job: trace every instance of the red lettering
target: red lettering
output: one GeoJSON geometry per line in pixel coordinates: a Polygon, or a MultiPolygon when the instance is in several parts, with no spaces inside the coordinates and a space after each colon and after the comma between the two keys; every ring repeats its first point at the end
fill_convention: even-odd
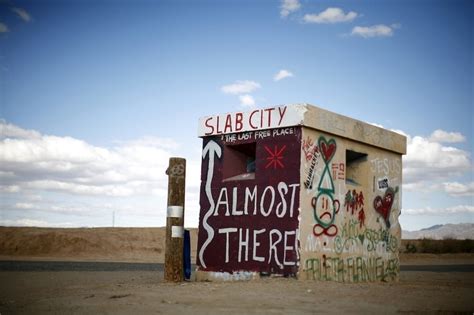
{"type": "Polygon", "coordinates": [[[280,116],[280,120],[279,121],[278,126],[280,126],[286,111],[287,107],[285,107],[287,106],[283,107],[283,111],[281,111],[281,107],[278,108],[280,116]]]}
{"type": "Polygon", "coordinates": [[[236,114],[235,123],[235,131],[237,132],[241,130],[242,130],[243,126],[242,119],[243,121],[243,115],[242,113],[238,113],[236,114]]]}
{"type": "Polygon", "coordinates": [[[253,125],[252,122],[252,118],[254,114],[258,112],[258,110],[255,110],[250,114],[249,119],[249,125],[250,125],[252,129],[257,129],[258,127],[253,125]]]}
{"type": "Polygon", "coordinates": [[[276,109],[273,108],[268,108],[270,109],[266,109],[264,110],[268,112],[268,126],[266,127],[271,127],[271,116],[272,116],[271,112],[276,109]]]}
{"type": "Polygon", "coordinates": [[[206,127],[211,128],[211,131],[210,132],[206,132],[205,135],[211,135],[214,131],[214,126],[208,124],[209,121],[212,120],[213,117],[210,117],[206,119],[205,124],[206,127]]]}
{"type": "Polygon", "coordinates": [[[224,133],[228,132],[227,131],[227,129],[230,129],[230,132],[232,132],[232,121],[231,116],[229,113],[226,118],[226,121],[224,129],[224,133]]]}
{"type": "Polygon", "coordinates": [[[222,134],[222,132],[223,131],[219,130],[219,122],[220,118],[221,117],[217,116],[216,132],[218,134],[222,134]]]}

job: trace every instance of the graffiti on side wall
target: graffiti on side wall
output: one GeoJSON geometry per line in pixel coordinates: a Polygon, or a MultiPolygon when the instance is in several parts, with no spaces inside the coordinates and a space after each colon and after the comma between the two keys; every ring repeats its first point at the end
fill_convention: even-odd
{"type": "Polygon", "coordinates": [[[363,257],[359,256],[342,258],[340,257],[327,257],[323,254],[322,258],[313,258],[306,260],[305,265],[306,275],[308,279],[323,281],[350,282],[357,283],[361,282],[382,281],[389,281],[397,278],[399,273],[400,267],[398,258],[385,260],[381,257],[363,257]]]}
{"type": "Polygon", "coordinates": [[[339,234],[334,238],[334,252],[338,254],[344,253],[356,253],[361,251],[376,252],[379,254],[384,254],[388,252],[395,253],[398,249],[398,242],[397,238],[390,234],[389,231],[381,227],[377,229],[366,228],[362,229],[358,221],[354,219],[351,219],[343,225],[339,234]]]}
{"type": "Polygon", "coordinates": [[[381,215],[384,220],[388,229],[391,225],[390,220],[390,214],[395,197],[395,195],[398,191],[398,186],[394,189],[390,187],[388,187],[383,196],[376,196],[373,203],[374,209],[381,215]]]}
{"type": "Polygon", "coordinates": [[[346,211],[349,212],[350,210],[351,215],[352,215],[356,214],[358,218],[360,226],[361,228],[365,223],[364,201],[364,197],[362,192],[361,190],[358,194],[355,189],[353,190],[348,190],[345,196],[344,205],[346,207],[346,211]]]}
{"type": "Polygon", "coordinates": [[[337,235],[338,229],[334,223],[335,217],[339,210],[340,204],[338,200],[334,198],[334,192],[335,192],[333,180],[329,166],[331,161],[335,154],[337,147],[335,139],[326,140],[325,136],[319,136],[318,143],[319,151],[325,165],[322,172],[318,186],[318,192],[316,196],[312,198],[311,205],[312,205],[314,218],[317,223],[313,227],[313,232],[315,236],[326,235],[332,237],[337,235]]]}

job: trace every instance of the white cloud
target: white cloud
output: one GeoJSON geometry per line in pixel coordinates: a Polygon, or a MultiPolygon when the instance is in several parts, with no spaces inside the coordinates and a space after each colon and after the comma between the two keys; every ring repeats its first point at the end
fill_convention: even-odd
{"type": "Polygon", "coordinates": [[[80,227],[77,225],[73,224],[69,222],[56,223],[48,222],[43,220],[27,219],[19,219],[17,220],[0,220],[0,226],[13,226],[34,227],[80,227]]]}
{"type": "Polygon", "coordinates": [[[403,157],[404,169],[404,184],[410,184],[424,182],[432,182],[435,180],[441,180],[446,179],[452,176],[459,176],[472,169],[469,153],[460,149],[443,145],[439,143],[430,141],[430,139],[418,136],[412,138],[408,136],[407,155],[403,157]]]}
{"type": "Polygon", "coordinates": [[[359,26],[355,26],[352,30],[351,35],[354,36],[359,36],[364,38],[383,37],[388,37],[392,36],[394,32],[394,28],[393,26],[389,26],[382,24],[377,24],[379,25],[375,25],[367,27],[359,26]]]}
{"type": "Polygon", "coordinates": [[[255,106],[255,101],[253,97],[250,95],[246,94],[244,95],[239,95],[240,105],[243,107],[251,107],[255,106]]]}
{"type": "Polygon", "coordinates": [[[136,194],[162,194],[167,186],[167,178],[165,172],[168,165],[168,160],[173,154],[178,145],[170,139],[165,139],[161,142],[159,138],[149,137],[124,143],[114,148],[97,147],[80,140],[69,137],[62,137],[42,135],[35,131],[29,131],[0,120],[0,128],[8,136],[14,136],[18,138],[5,138],[0,141],[0,172],[2,179],[0,186],[4,192],[18,192],[24,190],[58,191],[71,194],[84,195],[129,196],[136,194]]]}
{"type": "Polygon", "coordinates": [[[227,85],[221,87],[221,91],[224,93],[229,94],[234,94],[234,95],[251,93],[257,89],[261,88],[260,84],[254,81],[245,80],[243,81],[236,81],[235,83],[227,85]]]}
{"type": "Polygon", "coordinates": [[[291,77],[295,76],[290,71],[283,69],[282,69],[273,77],[274,81],[279,81],[285,78],[291,77]]]}
{"type": "Polygon", "coordinates": [[[0,118],[0,139],[2,140],[8,138],[30,139],[39,138],[42,136],[36,131],[23,129],[10,123],[8,123],[4,120],[0,118]]]}
{"type": "Polygon", "coordinates": [[[430,137],[430,141],[444,143],[455,143],[464,142],[465,138],[461,133],[457,132],[447,132],[443,130],[438,129],[433,132],[430,137]]]}
{"type": "Polygon", "coordinates": [[[1,22],[0,23],[0,33],[8,33],[10,31],[7,25],[1,22]]]}
{"type": "Polygon", "coordinates": [[[280,9],[281,9],[280,13],[281,17],[285,18],[290,14],[297,11],[301,8],[301,4],[300,4],[299,0],[282,0],[281,3],[280,9]]]}
{"type": "Polygon", "coordinates": [[[323,11],[318,14],[305,14],[303,20],[308,23],[329,24],[344,22],[349,22],[355,19],[358,15],[356,12],[352,11],[345,13],[342,9],[334,7],[330,7],[323,11]]]}
{"type": "Polygon", "coordinates": [[[465,184],[457,182],[444,182],[443,185],[444,191],[450,195],[455,197],[474,196],[474,182],[469,183],[465,184]]]}
{"type": "Polygon", "coordinates": [[[22,20],[26,22],[30,22],[31,20],[31,15],[25,10],[21,8],[15,7],[11,9],[11,10],[18,15],[18,17],[22,19],[22,20]]]}
{"type": "Polygon", "coordinates": [[[474,206],[468,205],[457,205],[459,206],[448,207],[446,208],[434,209],[430,207],[421,208],[413,209],[404,209],[400,212],[403,214],[412,215],[438,215],[455,214],[466,213],[470,214],[474,214],[474,206]]]}
{"type": "Polygon", "coordinates": [[[34,209],[35,207],[35,205],[31,203],[18,202],[20,203],[16,203],[15,206],[16,209],[34,209]]]}

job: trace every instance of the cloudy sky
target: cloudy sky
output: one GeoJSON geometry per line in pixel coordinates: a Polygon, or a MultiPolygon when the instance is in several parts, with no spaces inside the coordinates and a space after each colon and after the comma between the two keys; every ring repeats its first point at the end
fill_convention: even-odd
{"type": "Polygon", "coordinates": [[[0,225],[73,226],[111,226],[114,213],[116,226],[165,226],[167,177],[165,171],[170,155],[187,158],[186,226],[198,226],[198,215],[200,150],[201,142],[197,135],[198,118],[205,115],[294,103],[310,103],[341,114],[403,132],[408,138],[408,153],[404,158],[403,210],[400,220],[404,229],[412,230],[445,223],[474,222],[473,142],[473,1],[314,1],[310,0],[260,1],[26,1],[0,0],[0,209],[0,225]]]}

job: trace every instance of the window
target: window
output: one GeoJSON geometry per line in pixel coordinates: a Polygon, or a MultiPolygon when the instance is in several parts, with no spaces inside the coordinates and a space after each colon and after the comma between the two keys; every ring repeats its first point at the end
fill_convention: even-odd
{"type": "Polygon", "coordinates": [[[235,180],[248,180],[255,179],[255,172],[256,150],[256,142],[251,142],[253,143],[249,143],[234,145],[226,145],[224,148],[223,175],[224,181],[235,180]]]}
{"type": "Polygon", "coordinates": [[[364,167],[362,167],[367,160],[367,154],[363,153],[356,152],[351,150],[346,150],[346,182],[355,185],[360,185],[365,174],[364,167]]]}

